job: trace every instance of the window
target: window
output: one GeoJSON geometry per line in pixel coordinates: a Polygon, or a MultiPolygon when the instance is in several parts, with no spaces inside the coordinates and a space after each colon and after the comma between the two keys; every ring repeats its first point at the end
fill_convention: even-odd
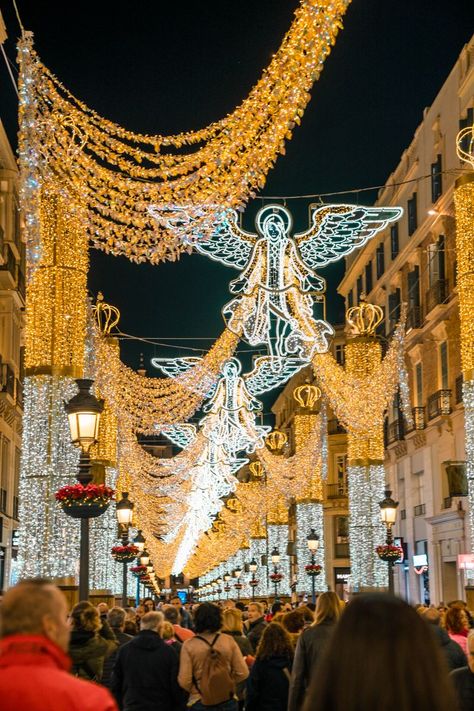
{"type": "Polygon", "coordinates": [[[351,290],[348,294],[348,308],[352,308],[353,306],[353,291],[351,290]]]}
{"type": "Polygon", "coordinates": [[[357,279],[356,292],[357,290],[357,304],[359,304],[362,292],[363,292],[363,279],[361,274],[357,279]]]}
{"type": "Polygon", "coordinates": [[[436,243],[428,244],[428,250],[429,284],[432,286],[445,279],[445,240],[444,235],[440,235],[436,243]]]}
{"type": "Polygon", "coordinates": [[[399,227],[397,222],[396,224],[392,225],[390,229],[390,233],[391,255],[391,259],[394,260],[398,256],[399,252],[399,227]]]}
{"type": "Polygon", "coordinates": [[[441,389],[448,389],[449,385],[448,360],[448,354],[447,341],[443,341],[439,346],[439,352],[440,374],[441,389]]]}
{"type": "Polygon", "coordinates": [[[348,488],[347,479],[347,454],[336,454],[336,470],[338,493],[341,495],[347,495],[348,488]]]}
{"type": "Polygon", "coordinates": [[[416,265],[412,271],[408,273],[408,302],[410,310],[420,305],[420,287],[419,270],[419,266],[416,265]]]}
{"type": "Polygon", "coordinates": [[[349,556],[349,541],[348,518],[347,516],[334,516],[335,526],[335,558],[345,558],[349,556]]]}
{"type": "Polygon", "coordinates": [[[381,278],[384,273],[385,269],[384,256],[384,244],[383,242],[377,247],[376,254],[376,269],[377,279],[381,278]]]}
{"type": "Polygon", "coordinates": [[[8,486],[9,468],[9,460],[10,442],[5,436],[1,436],[1,466],[0,489],[0,510],[5,513],[7,512],[8,486]]]}
{"type": "Polygon", "coordinates": [[[336,361],[339,365],[343,366],[345,363],[345,344],[337,344],[335,347],[335,355],[336,361]]]}
{"type": "Polygon", "coordinates": [[[369,294],[372,290],[373,286],[372,273],[372,262],[369,262],[365,267],[365,278],[366,294],[369,294]]]}
{"type": "Polygon", "coordinates": [[[412,194],[412,198],[408,200],[407,205],[408,227],[408,235],[411,236],[416,231],[417,227],[417,194],[416,192],[412,194]]]}
{"type": "Polygon", "coordinates": [[[398,287],[393,293],[389,295],[388,299],[389,299],[388,303],[389,319],[390,327],[392,328],[396,325],[400,318],[401,308],[401,293],[398,287]]]}
{"type": "Polygon", "coordinates": [[[437,157],[437,161],[431,164],[431,197],[432,203],[436,203],[442,193],[442,156],[439,154],[437,157]]]}
{"type": "Polygon", "coordinates": [[[415,401],[416,407],[421,407],[423,403],[423,367],[421,361],[415,364],[415,401]]]}

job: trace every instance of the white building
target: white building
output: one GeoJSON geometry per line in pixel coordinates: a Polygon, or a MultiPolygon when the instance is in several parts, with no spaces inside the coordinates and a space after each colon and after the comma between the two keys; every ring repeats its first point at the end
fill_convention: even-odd
{"type": "Polygon", "coordinates": [[[368,300],[383,307],[385,314],[385,336],[390,333],[399,317],[402,301],[408,304],[407,357],[416,427],[409,432],[396,402],[387,420],[385,465],[393,495],[400,503],[395,535],[402,537],[407,547],[407,560],[397,567],[396,584],[400,593],[413,603],[429,599],[434,603],[464,597],[464,581],[457,565],[457,555],[467,551],[466,497],[465,466],[464,434],[459,335],[459,314],[456,283],[455,225],[453,205],[454,182],[463,167],[456,155],[456,136],[461,127],[473,123],[474,91],[474,42],[474,38],[465,47],[431,107],[427,108],[411,142],[378,197],[378,205],[401,205],[406,212],[400,222],[348,258],[345,275],[339,287],[348,307],[357,302],[362,292],[367,294],[368,300]]]}

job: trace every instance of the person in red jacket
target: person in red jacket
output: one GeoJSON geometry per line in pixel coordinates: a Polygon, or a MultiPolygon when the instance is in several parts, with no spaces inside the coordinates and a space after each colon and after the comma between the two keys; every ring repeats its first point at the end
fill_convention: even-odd
{"type": "Polygon", "coordinates": [[[68,612],[65,598],[58,588],[45,579],[24,580],[6,592],[0,610],[0,706],[2,711],[116,711],[117,707],[110,693],[99,685],[76,678],[70,674],[71,661],[67,654],[70,631],[67,619],[68,612]]]}

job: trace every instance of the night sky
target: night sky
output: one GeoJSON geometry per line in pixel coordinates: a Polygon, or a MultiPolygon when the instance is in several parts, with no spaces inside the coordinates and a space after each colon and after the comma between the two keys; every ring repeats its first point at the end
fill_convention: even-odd
{"type": "MultiPolygon", "coordinates": [[[[288,29],[298,0],[205,0],[184,11],[182,2],[112,0],[44,2],[16,0],[24,26],[34,32],[37,50],[45,63],[72,92],[104,116],[136,132],[172,133],[201,127],[226,115],[246,96],[288,29]]],[[[383,184],[398,162],[422,118],[423,109],[432,102],[474,28],[474,2],[468,0],[353,0],[344,20],[344,26],[312,92],[312,99],[299,126],[268,180],[261,197],[327,193],[383,184]]],[[[107,300],[122,309],[121,330],[128,334],[164,339],[189,338],[210,340],[166,341],[171,348],[124,342],[122,356],[133,368],[138,366],[138,353],[143,350],[146,362],[154,355],[196,355],[176,345],[206,349],[224,328],[220,310],[229,299],[227,284],[238,273],[197,255],[183,257],[179,263],[154,266],[140,265],[92,251],[89,289],[94,293],[102,289],[107,300]]],[[[0,114],[13,143],[16,135],[16,101],[3,61],[0,68],[0,114]]],[[[325,270],[328,281],[328,316],[335,323],[342,320],[342,301],[335,292],[342,270],[341,266],[325,270]]],[[[12,61],[15,57],[14,43],[19,31],[10,0],[0,0],[9,35],[6,50],[12,61]]],[[[288,200],[297,231],[306,228],[309,200],[288,200]]],[[[375,191],[334,198],[338,201],[373,203],[375,191]]],[[[250,205],[244,218],[244,227],[252,230],[254,213],[263,203],[259,198],[250,205]]]]}

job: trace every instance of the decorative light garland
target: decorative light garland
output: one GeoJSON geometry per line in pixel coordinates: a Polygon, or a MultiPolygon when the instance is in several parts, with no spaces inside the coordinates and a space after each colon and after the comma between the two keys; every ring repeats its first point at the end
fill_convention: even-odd
{"type": "Polygon", "coordinates": [[[102,118],[70,93],[39,60],[33,48],[32,33],[24,33],[19,45],[20,81],[20,159],[22,178],[22,199],[30,218],[27,225],[28,261],[33,266],[41,253],[37,214],[37,192],[45,176],[64,176],[68,181],[67,188],[72,198],[89,210],[84,226],[95,246],[116,254],[123,254],[135,261],[173,259],[187,247],[180,239],[178,220],[172,218],[173,228],[157,226],[149,208],[194,206],[193,219],[207,227],[216,207],[240,207],[264,185],[266,175],[292,135],[293,126],[299,123],[310,97],[309,91],[319,75],[339,31],[349,0],[301,0],[290,29],[259,81],[241,105],[224,119],[201,130],[167,137],[135,134],[102,118]],[[196,206],[209,207],[201,218],[196,206]],[[174,154],[161,150],[169,147],[179,150],[174,154]]]}

